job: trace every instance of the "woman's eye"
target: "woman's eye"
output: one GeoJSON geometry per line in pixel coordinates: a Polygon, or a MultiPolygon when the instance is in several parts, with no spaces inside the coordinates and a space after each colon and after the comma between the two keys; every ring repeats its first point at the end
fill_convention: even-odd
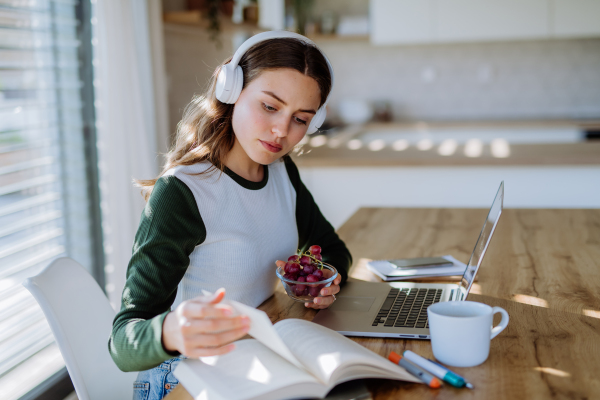
{"type": "Polygon", "coordinates": [[[269,111],[275,111],[275,108],[272,107],[264,103],[263,104],[263,108],[264,108],[269,111]]]}
{"type": "MultiPolygon", "coordinates": [[[[262,103],[263,108],[269,112],[276,111],[276,109],[270,106],[265,103],[262,103]]],[[[299,124],[306,125],[307,123],[307,122],[298,118],[295,118],[297,123],[299,124]]]]}

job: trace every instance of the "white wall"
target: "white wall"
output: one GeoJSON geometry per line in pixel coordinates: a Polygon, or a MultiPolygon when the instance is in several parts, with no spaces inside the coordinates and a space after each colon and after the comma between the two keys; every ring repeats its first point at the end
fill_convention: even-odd
{"type": "Polygon", "coordinates": [[[501,181],[505,181],[505,208],[600,208],[600,166],[577,166],[533,167],[516,166],[512,167],[374,167],[300,168],[301,178],[311,192],[324,215],[337,230],[359,207],[440,207],[459,208],[468,207],[489,208],[501,181]]]}

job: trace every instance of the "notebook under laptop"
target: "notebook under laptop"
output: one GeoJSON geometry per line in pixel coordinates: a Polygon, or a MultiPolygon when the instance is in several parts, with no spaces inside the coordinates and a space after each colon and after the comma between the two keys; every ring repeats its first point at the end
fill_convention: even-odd
{"type": "Polygon", "coordinates": [[[466,299],[495,229],[503,209],[504,183],[501,182],[461,281],[457,284],[433,284],[398,282],[380,283],[350,280],[345,284],[336,301],[327,309],[319,311],[312,321],[348,336],[385,337],[430,339],[427,317],[427,307],[435,302],[446,301],[462,301],[466,299]]]}

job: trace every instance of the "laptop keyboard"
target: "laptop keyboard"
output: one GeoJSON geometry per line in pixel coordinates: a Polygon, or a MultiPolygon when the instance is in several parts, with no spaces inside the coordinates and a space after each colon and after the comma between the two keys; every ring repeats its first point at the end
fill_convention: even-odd
{"type": "Polygon", "coordinates": [[[372,325],[375,326],[382,324],[386,327],[428,328],[427,307],[432,304],[440,301],[443,289],[427,289],[423,288],[419,289],[404,289],[392,288],[388,295],[372,325]]]}

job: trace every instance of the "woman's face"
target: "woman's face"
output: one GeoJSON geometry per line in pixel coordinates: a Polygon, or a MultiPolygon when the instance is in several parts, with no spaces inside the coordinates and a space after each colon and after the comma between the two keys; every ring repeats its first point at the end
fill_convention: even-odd
{"type": "Polygon", "coordinates": [[[251,160],[259,164],[266,165],[271,163],[289,152],[305,135],[309,124],[317,111],[320,101],[320,91],[317,83],[313,78],[308,77],[293,69],[283,68],[263,72],[248,85],[244,88],[235,104],[232,119],[233,131],[239,144],[251,160]]]}

